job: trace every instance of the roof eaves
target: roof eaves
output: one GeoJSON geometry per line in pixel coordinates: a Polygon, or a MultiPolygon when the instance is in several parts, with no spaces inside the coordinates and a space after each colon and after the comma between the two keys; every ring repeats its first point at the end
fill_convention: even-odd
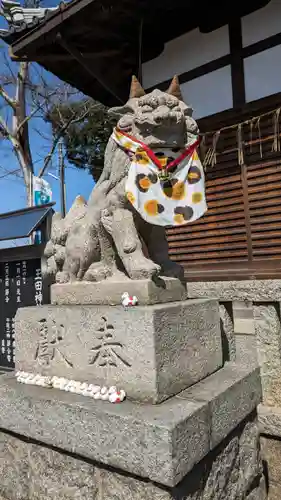
{"type": "Polygon", "coordinates": [[[66,3],[61,2],[59,6],[54,10],[50,10],[46,9],[46,13],[43,19],[35,19],[33,23],[28,25],[24,23],[21,28],[12,24],[7,34],[0,31],[0,37],[9,44],[15,46],[15,53],[23,48],[30,43],[30,36],[33,35],[34,41],[38,39],[43,35],[47,34],[47,33],[77,12],[96,0],[72,0],[66,3]]]}
{"type": "Polygon", "coordinates": [[[35,17],[29,22],[24,21],[24,20],[16,24],[10,24],[9,29],[5,30],[0,30],[0,38],[9,44],[12,43],[24,35],[27,34],[32,30],[45,23],[48,19],[54,15],[54,12],[46,11],[45,15],[41,18],[35,17]]]}
{"type": "Polygon", "coordinates": [[[68,9],[75,3],[79,2],[81,0],[72,0],[67,3],[61,2],[57,7],[51,8],[27,8],[21,7],[21,5],[11,0],[2,0],[0,13],[6,20],[8,24],[8,29],[4,29],[0,30],[0,38],[9,44],[12,44],[35,29],[36,29],[45,24],[52,18],[60,14],[64,11],[68,9]]]}

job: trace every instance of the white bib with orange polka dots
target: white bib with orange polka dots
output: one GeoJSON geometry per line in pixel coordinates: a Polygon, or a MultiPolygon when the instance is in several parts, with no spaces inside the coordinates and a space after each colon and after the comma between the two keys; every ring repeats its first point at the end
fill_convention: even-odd
{"type": "Polygon", "coordinates": [[[116,143],[128,153],[131,161],[126,184],[126,194],[127,198],[143,219],[152,224],[163,226],[180,226],[199,219],[207,210],[204,181],[204,172],[196,150],[197,141],[183,152],[178,149],[176,150],[167,148],[150,150],[147,146],[120,131],[115,129],[112,136],[116,143]]]}

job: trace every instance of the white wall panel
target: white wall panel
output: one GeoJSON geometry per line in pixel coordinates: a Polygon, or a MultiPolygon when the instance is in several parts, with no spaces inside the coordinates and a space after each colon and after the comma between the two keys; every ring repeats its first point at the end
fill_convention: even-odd
{"type": "Polygon", "coordinates": [[[194,110],[193,117],[196,119],[214,114],[228,109],[233,107],[231,76],[231,70],[230,66],[228,66],[190,81],[182,85],[181,88],[184,99],[184,101],[192,106],[194,110]]]}
{"type": "Polygon", "coordinates": [[[281,46],[277,46],[252,56],[244,59],[245,89],[246,91],[246,101],[248,102],[274,94],[281,91],[281,46]]]}
{"type": "Polygon", "coordinates": [[[269,4],[263,8],[256,11],[242,18],[242,26],[243,46],[245,47],[252,44],[276,34],[281,32],[281,0],[271,0],[269,4]]]}
{"type": "Polygon", "coordinates": [[[163,52],[156,58],[148,62],[143,64],[143,82],[145,89],[173,77],[176,74],[181,74],[225,55],[229,53],[229,46],[228,27],[225,26],[208,34],[203,34],[197,29],[187,33],[171,41],[166,44],[163,52]]]}

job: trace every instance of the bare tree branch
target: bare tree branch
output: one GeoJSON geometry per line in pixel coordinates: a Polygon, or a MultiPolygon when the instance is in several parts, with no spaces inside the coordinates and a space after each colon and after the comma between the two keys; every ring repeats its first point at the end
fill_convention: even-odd
{"type": "Polygon", "coordinates": [[[50,81],[40,66],[31,64],[25,61],[17,63],[11,62],[5,51],[2,54],[6,71],[1,68],[0,81],[0,138],[6,139],[16,157],[19,164],[17,171],[4,172],[2,177],[17,176],[20,171],[26,189],[28,204],[32,204],[32,178],[36,162],[32,155],[30,144],[30,127],[33,122],[32,119],[39,117],[46,121],[46,117],[56,108],[59,119],[58,131],[47,136],[44,130],[34,130],[48,143],[48,148],[41,147],[40,151],[36,153],[43,165],[39,173],[40,178],[49,166],[60,139],[65,136],[70,126],[84,120],[92,108],[92,100],[85,101],[85,105],[80,107],[77,117],[77,107],[71,105],[77,98],[81,101],[81,93],[64,83],[50,81]],[[66,118],[60,110],[65,102],[70,106],[66,118]],[[44,154],[49,150],[48,155],[44,154]]]}
{"type": "Polygon", "coordinates": [[[0,95],[6,102],[6,103],[14,109],[15,109],[16,105],[16,101],[10,97],[3,87],[0,84],[0,95]]]}
{"type": "Polygon", "coordinates": [[[8,69],[10,74],[10,83],[15,83],[16,81],[16,76],[12,68],[11,61],[8,56],[7,52],[5,51],[4,50],[3,54],[5,65],[8,69]]]}
{"type": "Polygon", "coordinates": [[[54,153],[58,143],[61,138],[63,137],[64,133],[68,127],[72,124],[77,123],[85,118],[89,111],[88,109],[84,114],[75,119],[74,120],[72,115],[60,130],[55,138],[51,149],[45,159],[44,165],[40,172],[39,173],[39,177],[42,177],[47,168],[54,153]]]}
{"type": "Polygon", "coordinates": [[[1,128],[4,133],[4,136],[8,138],[11,138],[13,134],[9,127],[7,123],[7,120],[6,122],[0,114],[0,130],[1,128]]]}
{"type": "MultiPolygon", "coordinates": [[[[40,103],[30,114],[31,115],[26,116],[23,120],[18,126],[16,133],[19,133],[22,128],[31,118],[35,116],[35,115],[41,108],[41,111],[44,107],[44,103],[40,103]]],[[[56,92],[55,91],[51,93],[50,94],[48,97],[51,98],[53,94],[54,96],[56,92]]]]}
{"type": "Polygon", "coordinates": [[[20,168],[14,170],[13,171],[7,172],[3,175],[1,177],[0,175],[0,179],[2,179],[10,175],[12,175],[20,171],[20,168]]]}

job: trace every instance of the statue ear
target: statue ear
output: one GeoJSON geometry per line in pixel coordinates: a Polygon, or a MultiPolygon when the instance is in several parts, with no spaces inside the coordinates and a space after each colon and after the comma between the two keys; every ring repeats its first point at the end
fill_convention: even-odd
{"type": "Polygon", "coordinates": [[[169,87],[166,91],[166,93],[178,98],[181,101],[183,101],[183,97],[182,96],[180,87],[179,80],[177,76],[174,76],[174,77],[169,87]]]}
{"type": "Polygon", "coordinates": [[[129,99],[133,98],[137,98],[141,97],[145,95],[145,92],[143,88],[138,80],[134,74],[132,77],[130,91],[129,99]]]}
{"type": "Polygon", "coordinates": [[[123,105],[125,106],[117,107],[110,108],[108,111],[108,114],[113,117],[118,119],[127,114],[133,114],[134,112],[133,108],[127,104],[123,105]]]}

